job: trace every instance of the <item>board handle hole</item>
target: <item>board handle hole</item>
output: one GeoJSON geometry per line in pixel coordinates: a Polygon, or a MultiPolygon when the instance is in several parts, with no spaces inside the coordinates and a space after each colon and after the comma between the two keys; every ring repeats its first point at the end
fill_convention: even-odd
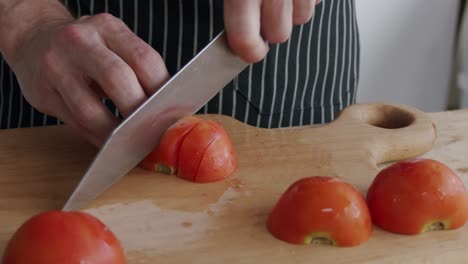
{"type": "Polygon", "coordinates": [[[408,126],[412,124],[415,120],[414,114],[404,109],[389,105],[380,105],[372,107],[376,109],[371,109],[371,111],[367,111],[363,121],[371,125],[382,128],[389,129],[394,129],[403,128],[408,126]]]}

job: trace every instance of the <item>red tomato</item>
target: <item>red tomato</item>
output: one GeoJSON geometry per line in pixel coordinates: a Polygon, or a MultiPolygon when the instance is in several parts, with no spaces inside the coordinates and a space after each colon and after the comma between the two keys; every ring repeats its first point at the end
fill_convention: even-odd
{"type": "Polygon", "coordinates": [[[139,165],[148,170],[154,170],[171,174],[175,174],[179,177],[190,181],[202,183],[217,181],[225,178],[232,174],[237,167],[237,159],[232,144],[228,135],[222,126],[214,121],[206,120],[196,117],[188,117],[180,120],[168,129],[163,136],[158,147],[144,160],[139,165]]]}
{"type": "Polygon", "coordinates": [[[112,232],[98,219],[86,213],[77,212],[48,211],[34,216],[21,225],[19,229],[14,233],[7,246],[3,258],[3,264],[76,264],[86,263],[99,264],[122,264],[126,262],[123,250],[119,242],[112,232]]]}
{"type": "Polygon", "coordinates": [[[455,229],[464,225],[468,216],[468,196],[462,181],[451,169],[439,161],[428,159],[408,159],[394,164],[380,171],[375,178],[368,191],[367,198],[369,207],[374,223],[387,231],[403,234],[416,234],[435,229],[455,229]]]}
{"type": "Polygon", "coordinates": [[[211,121],[203,121],[197,126],[189,133],[184,141],[181,146],[179,154],[179,161],[178,176],[184,179],[194,181],[196,180],[197,173],[204,155],[209,145],[216,139],[220,137],[219,126],[217,126],[215,122],[211,121]]]}
{"type": "Polygon", "coordinates": [[[367,241],[372,233],[372,223],[369,211],[364,198],[359,191],[349,184],[336,178],[323,176],[316,176],[302,179],[291,185],[282,196],[270,214],[268,219],[267,226],[270,232],[277,238],[290,243],[299,244],[308,244],[317,242],[324,243],[322,242],[330,243],[337,246],[355,246],[367,241]]]}
{"type": "Polygon", "coordinates": [[[226,132],[219,125],[215,124],[215,126],[218,126],[218,131],[220,136],[213,140],[206,149],[202,159],[200,163],[198,171],[194,181],[198,182],[209,182],[215,179],[222,179],[231,174],[235,171],[238,166],[233,147],[226,132]]]}
{"type": "Polygon", "coordinates": [[[200,123],[203,119],[193,116],[191,117],[183,118],[171,126],[162,136],[159,144],[139,165],[145,169],[159,172],[163,172],[171,174],[175,174],[178,166],[178,158],[180,147],[185,138],[190,130],[200,123]]]}

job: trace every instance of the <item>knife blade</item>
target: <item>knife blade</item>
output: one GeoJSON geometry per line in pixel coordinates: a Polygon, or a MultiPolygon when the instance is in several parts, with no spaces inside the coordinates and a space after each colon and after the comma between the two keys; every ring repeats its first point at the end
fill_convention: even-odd
{"type": "Polygon", "coordinates": [[[201,51],[117,127],[113,131],[95,157],[66,203],[62,210],[67,211],[79,210],[97,197],[124,176],[152,151],[167,128],[181,118],[195,114],[201,108],[248,65],[229,49],[224,31],[222,31],[201,51]]]}

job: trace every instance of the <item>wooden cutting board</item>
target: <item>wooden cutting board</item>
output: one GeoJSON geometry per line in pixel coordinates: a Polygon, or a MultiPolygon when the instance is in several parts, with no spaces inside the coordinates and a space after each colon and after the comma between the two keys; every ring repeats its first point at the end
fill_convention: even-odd
{"type": "MultiPolygon", "coordinates": [[[[264,226],[267,216],[279,197],[290,184],[304,176],[327,175],[339,177],[353,184],[364,194],[375,175],[388,162],[419,155],[440,160],[458,172],[468,187],[468,111],[460,111],[426,114],[406,106],[389,104],[364,104],[347,107],[334,122],[326,125],[267,130],[251,127],[225,116],[205,114],[204,118],[217,120],[225,127],[233,142],[239,161],[239,170],[231,177],[218,183],[196,184],[166,175],[153,173],[136,168],[84,210],[97,216],[111,228],[122,242],[130,263],[468,263],[468,225],[456,231],[438,231],[416,236],[406,236],[389,233],[375,227],[371,239],[360,247],[342,248],[320,245],[301,246],[288,244],[272,237],[264,226]]],[[[41,211],[61,208],[98,150],[85,143],[64,127],[43,127],[0,131],[0,256],[10,236],[24,220],[41,211]]]]}

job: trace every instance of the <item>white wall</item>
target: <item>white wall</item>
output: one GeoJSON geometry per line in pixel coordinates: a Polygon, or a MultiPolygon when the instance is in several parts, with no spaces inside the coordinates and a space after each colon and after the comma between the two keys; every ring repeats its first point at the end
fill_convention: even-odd
{"type": "Polygon", "coordinates": [[[447,109],[448,93],[450,83],[452,64],[452,56],[459,2],[458,0],[394,0],[390,1],[378,0],[356,0],[357,15],[361,37],[361,71],[357,102],[385,101],[406,104],[427,111],[441,111],[447,109]]]}

